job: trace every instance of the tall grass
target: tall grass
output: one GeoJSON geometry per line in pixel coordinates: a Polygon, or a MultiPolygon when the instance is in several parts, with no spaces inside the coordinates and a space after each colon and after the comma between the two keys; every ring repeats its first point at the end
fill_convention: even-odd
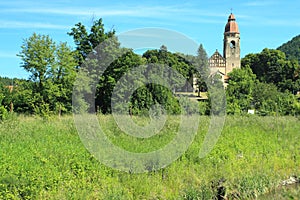
{"type": "MultiPolygon", "coordinates": [[[[293,117],[259,117],[255,116],[227,117],[225,126],[218,142],[210,154],[201,160],[198,155],[209,124],[209,117],[201,117],[199,129],[194,141],[184,155],[166,168],[142,174],[133,174],[122,172],[106,167],[99,162],[86,150],[77,133],[72,116],[66,116],[59,119],[52,118],[46,121],[40,118],[19,116],[0,123],[0,199],[213,199],[224,195],[230,198],[251,199],[274,190],[281,181],[292,175],[300,175],[300,134],[300,121],[293,117]]],[[[99,115],[99,121],[111,141],[122,148],[135,152],[149,152],[165,145],[173,138],[177,127],[176,117],[170,117],[162,131],[157,135],[149,139],[137,139],[122,133],[110,115],[99,115]]],[[[147,119],[137,119],[146,123],[147,119]]]]}

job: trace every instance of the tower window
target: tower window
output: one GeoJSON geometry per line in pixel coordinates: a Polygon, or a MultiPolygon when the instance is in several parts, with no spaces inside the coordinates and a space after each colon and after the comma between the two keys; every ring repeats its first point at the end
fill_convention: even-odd
{"type": "Polygon", "coordinates": [[[231,41],[230,44],[230,48],[235,48],[236,44],[235,45],[235,41],[231,41]]]}

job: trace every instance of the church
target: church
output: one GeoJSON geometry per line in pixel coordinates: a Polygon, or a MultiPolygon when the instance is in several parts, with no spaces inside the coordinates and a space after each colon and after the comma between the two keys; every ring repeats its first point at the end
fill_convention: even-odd
{"type": "Polygon", "coordinates": [[[226,87],[228,79],[228,73],[229,73],[235,68],[240,68],[241,66],[240,51],[240,34],[237,22],[236,21],[235,16],[231,13],[228,18],[228,21],[225,27],[223,45],[223,55],[221,55],[216,49],[216,52],[210,57],[208,61],[211,72],[212,73],[217,73],[221,75],[223,83],[224,83],[224,87],[226,87]]]}

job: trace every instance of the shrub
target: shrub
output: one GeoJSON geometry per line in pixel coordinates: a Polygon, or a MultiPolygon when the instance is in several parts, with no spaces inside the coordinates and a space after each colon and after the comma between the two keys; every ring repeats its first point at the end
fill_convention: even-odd
{"type": "Polygon", "coordinates": [[[0,121],[2,121],[6,119],[7,119],[8,115],[8,113],[6,109],[5,110],[4,106],[0,106],[0,121]]]}

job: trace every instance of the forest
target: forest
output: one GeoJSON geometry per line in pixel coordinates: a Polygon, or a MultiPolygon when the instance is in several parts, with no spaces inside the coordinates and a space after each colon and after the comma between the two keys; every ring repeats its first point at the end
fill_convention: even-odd
{"type": "MultiPolygon", "coordinates": [[[[30,37],[24,40],[18,55],[23,62],[19,66],[30,74],[27,80],[15,78],[13,79],[4,77],[0,77],[0,119],[4,119],[9,112],[46,116],[67,114],[72,112],[72,93],[77,74],[83,65],[87,64],[86,60],[97,46],[109,39],[109,52],[112,56],[122,52],[126,52],[114,60],[100,77],[95,74],[90,76],[96,79],[95,105],[88,105],[86,109],[94,110],[100,113],[111,113],[111,98],[113,90],[118,81],[125,73],[138,66],[158,64],[170,67],[178,72],[189,81],[195,75],[198,79],[198,91],[210,93],[206,84],[208,73],[207,54],[202,44],[200,45],[196,56],[183,54],[179,52],[169,52],[166,46],[162,45],[160,49],[148,50],[141,55],[134,53],[132,49],[121,47],[114,30],[105,32],[103,21],[99,19],[94,21],[89,31],[80,21],[75,25],[68,34],[74,41],[76,48],[74,50],[65,42],[56,43],[47,35],[34,34],[30,37]]],[[[298,115],[300,111],[299,97],[297,94],[300,89],[299,68],[299,35],[277,49],[271,49],[265,48],[261,53],[251,53],[242,58],[241,69],[235,70],[229,75],[229,84],[226,90],[227,114],[245,114],[250,109],[255,109],[258,115],[298,115]]],[[[157,103],[164,106],[165,110],[172,114],[180,113],[178,98],[174,97],[174,91],[184,91],[185,87],[179,86],[179,83],[173,82],[173,91],[157,84],[148,84],[138,88],[131,97],[129,107],[133,115],[146,113],[151,106],[157,103]]],[[[191,110],[197,110],[204,115],[210,113],[210,101],[200,101],[197,106],[193,104],[191,110]]],[[[146,76],[147,72],[143,71],[140,76],[146,76]]],[[[105,49],[99,49],[98,54],[105,51],[105,49]]]]}

